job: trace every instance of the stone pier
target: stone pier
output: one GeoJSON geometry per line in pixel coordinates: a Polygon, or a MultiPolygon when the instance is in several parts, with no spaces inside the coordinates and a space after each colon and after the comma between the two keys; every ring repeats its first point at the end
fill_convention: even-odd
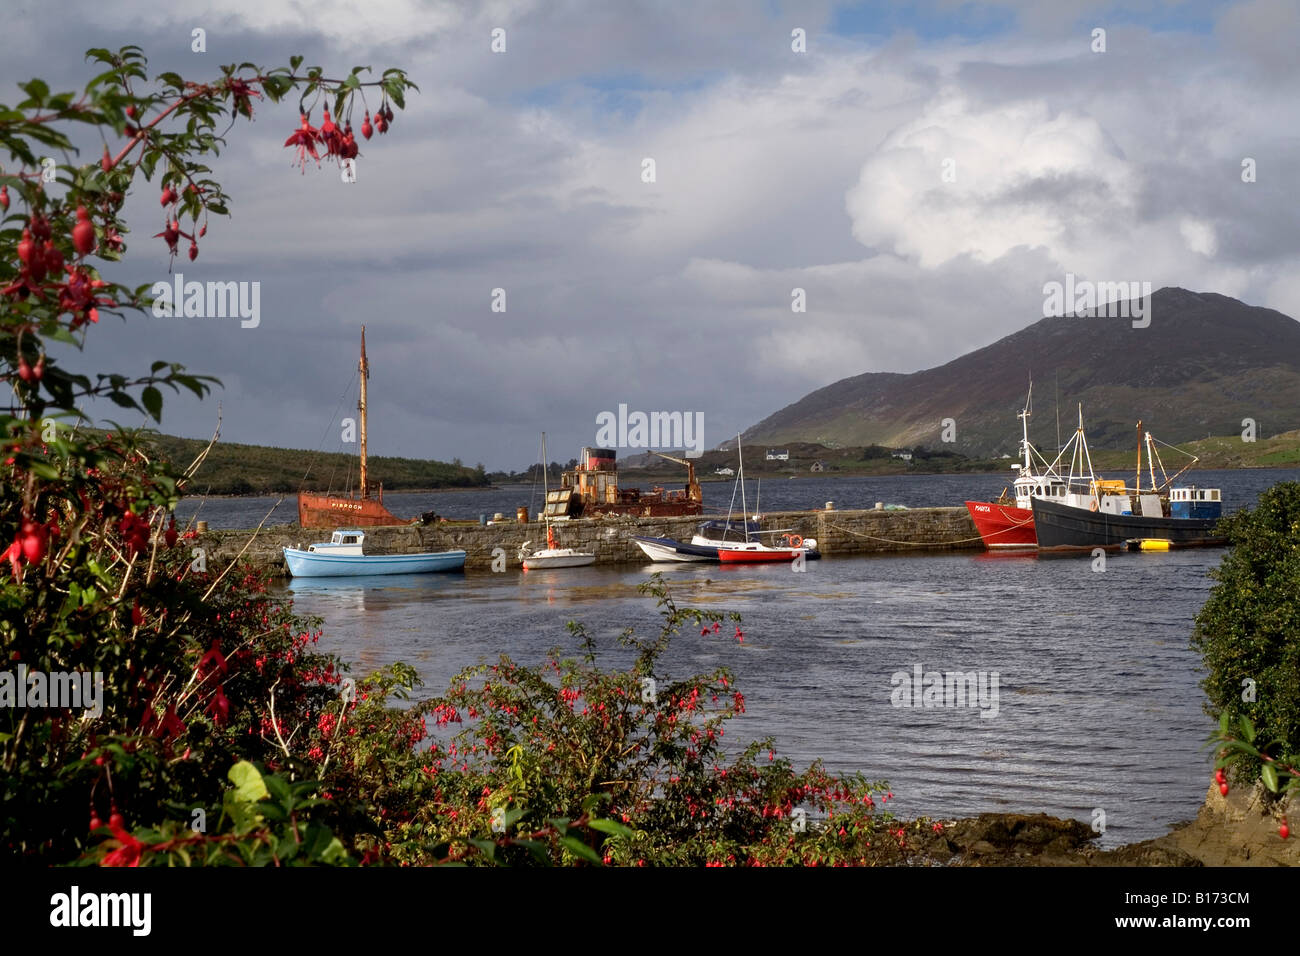
{"type": "MultiPolygon", "coordinates": [[[[827,556],[863,553],[976,550],[983,546],[966,508],[773,512],[762,515],[763,530],[779,529],[817,540],[818,549],[827,556]]],[[[467,571],[490,571],[496,549],[503,549],[508,569],[519,569],[518,548],[526,541],[545,548],[546,530],[544,523],[503,521],[487,525],[443,524],[366,528],[365,549],[370,554],[432,552],[465,549],[467,571]]],[[[648,561],[632,539],[636,535],[690,540],[702,516],[654,518],[632,517],[552,521],[559,546],[594,552],[598,564],[641,563],[648,561]]],[[[321,529],[304,530],[294,524],[263,528],[249,544],[252,530],[208,530],[189,544],[204,546],[209,560],[228,561],[246,547],[245,561],[285,572],[282,547],[302,547],[329,539],[329,532],[321,529]]]]}

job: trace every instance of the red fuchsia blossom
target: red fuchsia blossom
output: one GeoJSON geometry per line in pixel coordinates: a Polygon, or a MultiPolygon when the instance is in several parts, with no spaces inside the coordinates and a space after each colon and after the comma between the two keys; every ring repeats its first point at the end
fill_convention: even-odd
{"type": "Polygon", "coordinates": [[[305,174],[305,162],[308,155],[320,165],[320,158],[315,145],[321,140],[320,131],[311,126],[308,114],[304,112],[300,114],[300,128],[292,133],[285,142],[284,147],[297,147],[297,159],[292,165],[300,166],[305,174]]]}
{"type": "Polygon", "coordinates": [[[214,638],[208,650],[199,661],[197,669],[201,681],[213,672],[224,674],[228,671],[228,663],[220,648],[220,638],[214,638]]]}
{"type": "Polygon", "coordinates": [[[222,688],[218,687],[216,692],[205,711],[211,718],[216,726],[222,726],[229,720],[229,702],[224,693],[222,688]]]}
{"type": "Polygon", "coordinates": [[[110,818],[109,827],[115,838],[122,843],[120,847],[106,855],[101,864],[106,867],[135,867],[139,865],[140,857],[146,846],[123,828],[119,815],[115,814],[110,818]]]}
{"type": "Polygon", "coordinates": [[[85,256],[93,250],[95,243],[95,234],[94,225],[89,220],[89,214],[84,206],[79,206],[76,211],[77,221],[72,230],[73,243],[79,255],[85,256]]]}
{"type": "Polygon", "coordinates": [[[339,156],[343,140],[343,136],[339,128],[332,120],[327,107],[323,111],[324,118],[317,134],[318,139],[325,147],[327,156],[339,156]]]}

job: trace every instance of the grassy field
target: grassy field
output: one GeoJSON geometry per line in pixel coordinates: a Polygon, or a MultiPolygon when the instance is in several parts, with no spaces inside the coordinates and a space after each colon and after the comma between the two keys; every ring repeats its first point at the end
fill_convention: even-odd
{"type": "MultiPolygon", "coordinates": [[[[1300,431],[1292,431],[1265,439],[1259,438],[1253,442],[1244,441],[1241,435],[1211,437],[1174,446],[1199,458],[1197,469],[1257,468],[1300,467],[1300,431]]],[[[1127,451],[1104,450],[1092,452],[1094,467],[1103,473],[1131,471],[1136,467],[1136,447],[1127,451]]],[[[1170,450],[1156,445],[1167,472],[1171,473],[1183,467],[1189,459],[1170,450]]],[[[1145,449],[1143,471],[1147,471],[1145,449]]]]}

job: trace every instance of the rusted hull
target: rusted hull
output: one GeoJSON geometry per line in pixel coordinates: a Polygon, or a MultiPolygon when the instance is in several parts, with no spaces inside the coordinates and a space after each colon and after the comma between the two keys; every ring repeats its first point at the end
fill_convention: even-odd
{"type": "Polygon", "coordinates": [[[307,528],[367,527],[410,524],[408,520],[399,518],[387,511],[379,501],[372,499],[360,499],[341,496],[299,493],[298,498],[298,513],[300,527],[307,528]]]}
{"type": "Polygon", "coordinates": [[[670,517],[700,515],[704,512],[702,502],[688,501],[613,503],[592,504],[583,502],[580,513],[575,517],[591,518],[606,515],[623,515],[641,517],[670,517]]]}

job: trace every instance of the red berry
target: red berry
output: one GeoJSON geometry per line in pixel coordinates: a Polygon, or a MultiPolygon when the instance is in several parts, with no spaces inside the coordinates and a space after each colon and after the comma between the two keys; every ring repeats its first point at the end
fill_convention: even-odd
{"type": "Polygon", "coordinates": [[[196,242],[192,240],[188,253],[189,259],[192,261],[196,259],[199,253],[198,247],[196,242]]]}
{"type": "Polygon", "coordinates": [[[115,828],[122,828],[124,824],[124,818],[115,808],[109,817],[109,826],[115,828]]]}
{"type": "Polygon", "coordinates": [[[107,145],[105,145],[101,162],[102,169],[106,172],[111,170],[113,162],[107,145]]]}
{"type": "Polygon", "coordinates": [[[373,133],[373,128],[371,124],[369,111],[366,111],[361,127],[361,131],[364,138],[368,140],[370,139],[373,133]]]}
{"type": "Polygon", "coordinates": [[[134,105],[127,105],[124,111],[126,116],[130,118],[134,118],[137,112],[134,105]]]}
{"type": "Polygon", "coordinates": [[[1219,788],[1221,795],[1226,796],[1229,791],[1229,787],[1227,783],[1221,783],[1219,788]]]}
{"type": "Polygon", "coordinates": [[[31,368],[28,364],[25,358],[20,357],[18,364],[17,373],[20,379],[25,382],[30,384],[33,379],[33,372],[31,368]]]}
{"type": "Polygon", "coordinates": [[[7,187],[0,187],[0,212],[7,212],[10,202],[7,187]]]}
{"type": "Polygon", "coordinates": [[[104,758],[101,754],[94,759],[94,763],[98,766],[104,766],[104,758]]]}
{"type": "Polygon", "coordinates": [[[1220,784],[1224,784],[1226,782],[1226,778],[1223,770],[1220,768],[1215,771],[1215,781],[1220,784]]]}
{"type": "Polygon", "coordinates": [[[45,368],[45,359],[43,355],[38,358],[37,364],[31,369],[32,379],[37,382],[42,380],[45,368]]]}
{"type": "Polygon", "coordinates": [[[93,224],[89,221],[88,213],[84,206],[79,206],[76,213],[78,221],[71,231],[74,245],[80,255],[87,255],[93,250],[95,243],[95,232],[93,224]]]}
{"type": "Polygon", "coordinates": [[[206,223],[200,229],[198,233],[198,237],[204,237],[206,233],[206,223]]]}
{"type": "Polygon", "coordinates": [[[1284,840],[1288,839],[1290,833],[1288,823],[1284,820],[1279,827],[1279,837],[1284,840]]]}
{"type": "Polygon", "coordinates": [[[89,827],[90,831],[93,831],[103,827],[103,823],[96,815],[92,815],[89,822],[89,827]]]}

